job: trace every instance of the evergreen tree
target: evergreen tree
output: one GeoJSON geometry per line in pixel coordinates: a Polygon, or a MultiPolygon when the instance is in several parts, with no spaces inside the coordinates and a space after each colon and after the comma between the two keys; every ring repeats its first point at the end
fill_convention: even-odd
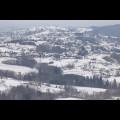
{"type": "Polygon", "coordinates": [[[104,88],[109,88],[110,86],[110,84],[108,80],[105,82],[104,88]]]}
{"type": "Polygon", "coordinates": [[[117,89],[117,84],[115,78],[114,81],[112,85],[112,89],[117,89]]]}

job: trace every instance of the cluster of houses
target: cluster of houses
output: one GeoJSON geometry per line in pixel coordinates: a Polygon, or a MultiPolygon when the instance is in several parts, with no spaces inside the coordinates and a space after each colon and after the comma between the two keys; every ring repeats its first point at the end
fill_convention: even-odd
{"type": "Polygon", "coordinates": [[[33,55],[37,55],[37,53],[34,53],[35,49],[31,48],[33,49],[30,49],[26,47],[22,47],[18,45],[14,45],[14,46],[7,44],[2,44],[0,47],[0,57],[13,57],[22,56],[23,52],[24,53],[31,56],[33,55]]]}
{"type": "MultiPolygon", "coordinates": [[[[26,47],[25,45],[20,45],[17,43],[9,44],[0,42],[0,57],[13,57],[22,56],[23,53],[30,56],[35,57],[52,57],[57,60],[68,59],[82,59],[85,57],[78,54],[82,45],[82,42],[79,40],[75,39],[75,38],[74,34],[68,33],[63,33],[65,32],[57,34],[59,33],[53,34],[55,33],[47,34],[39,34],[33,37],[35,37],[36,37],[36,42],[35,39],[33,40],[36,44],[37,45],[41,44],[45,45],[56,46],[54,45],[59,46],[66,49],[66,51],[60,54],[56,53],[49,53],[45,52],[37,53],[36,48],[36,46],[30,46],[26,47]],[[39,37],[39,41],[38,39],[39,37]],[[44,41],[46,42],[43,42],[44,41]]],[[[96,75],[101,76],[105,78],[107,78],[111,76],[115,76],[120,74],[119,69],[109,69],[108,70],[107,66],[112,65],[112,63],[106,62],[99,62],[95,59],[97,58],[93,58],[92,60],[91,58],[91,62],[84,64],[81,68],[85,71],[91,71],[93,75],[96,75]],[[103,64],[101,65],[106,66],[102,68],[100,68],[95,65],[103,64]],[[105,67],[106,67],[107,68],[106,70],[105,67]]],[[[93,54],[93,51],[91,51],[91,45],[88,41],[85,47],[85,49],[90,53],[88,54],[93,54]]],[[[101,54],[106,52],[104,51],[98,50],[94,50],[94,54],[101,54]]],[[[116,47],[115,44],[110,44],[110,47],[116,47]]],[[[53,62],[52,60],[50,64],[54,63],[53,62]]],[[[34,38],[32,37],[29,39],[33,39],[34,38]]],[[[87,58],[88,57],[84,58],[87,59],[87,58]]],[[[107,43],[106,46],[107,48],[107,43]]]]}
{"type": "Polygon", "coordinates": [[[109,65],[112,65],[112,63],[106,62],[101,62],[103,61],[99,62],[95,59],[97,58],[93,58],[92,60],[91,58],[91,62],[86,63],[80,68],[83,69],[85,71],[87,71],[92,72],[92,76],[97,75],[95,76],[100,76],[104,78],[108,78],[112,76],[113,76],[117,77],[120,76],[120,69],[118,68],[114,69],[116,68],[112,68],[110,67],[109,69],[109,65]],[[98,67],[100,63],[102,65],[104,66],[106,67],[100,68],[98,67]]]}

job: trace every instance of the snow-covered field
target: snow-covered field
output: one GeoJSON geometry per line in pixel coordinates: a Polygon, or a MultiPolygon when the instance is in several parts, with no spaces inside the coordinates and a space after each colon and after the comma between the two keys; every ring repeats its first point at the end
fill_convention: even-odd
{"type": "MultiPolygon", "coordinates": [[[[64,90],[64,86],[62,85],[49,84],[45,83],[35,82],[24,81],[12,79],[13,78],[10,78],[6,79],[0,79],[0,91],[3,92],[9,91],[13,86],[18,86],[22,85],[25,86],[27,85],[31,88],[37,90],[35,91],[40,91],[44,93],[56,93],[63,92],[64,90]]],[[[105,89],[95,88],[85,87],[75,86],[71,86],[74,88],[79,92],[87,93],[89,94],[93,94],[95,92],[104,92],[107,90],[105,89]]]]}
{"type": "Polygon", "coordinates": [[[58,98],[54,100],[83,100],[85,99],[75,98],[69,97],[67,98],[58,98]]]}
{"type": "Polygon", "coordinates": [[[90,94],[101,92],[105,92],[106,90],[107,89],[97,88],[86,87],[74,86],[73,88],[77,89],[78,92],[82,92],[90,94]]]}
{"type": "MultiPolygon", "coordinates": [[[[30,87],[42,92],[43,92],[58,93],[64,91],[64,86],[60,85],[51,84],[49,85],[45,83],[44,83],[40,86],[36,85],[38,84],[33,83],[33,85],[30,85],[30,87]]],[[[107,89],[97,88],[85,87],[75,86],[71,86],[74,88],[79,92],[88,93],[88,94],[92,94],[96,92],[96,93],[99,92],[105,92],[106,90],[107,89]]]]}
{"type": "Polygon", "coordinates": [[[64,91],[64,86],[54,85],[50,84],[50,85],[46,83],[33,82],[25,81],[17,80],[10,78],[6,79],[0,79],[0,92],[7,92],[13,87],[22,85],[25,86],[27,85],[31,88],[36,90],[37,91],[41,91],[43,93],[48,93],[46,92],[54,93],[58,93],[62,91],[64,91]]]}
{"type": "Polygon", "coordinates": [[[35,69],[31,68],[22,66],[15,65],[11,65],[3,64],[2,61],[12,59],[14,58],[10,58],[4,57],[5,58],[0,58],[0,69],[3,70],[8,70],[13,71],[17,73],[25,74],[31,72],[38,72],[38,70],[34,68],[35,69]]]}
{"type": "Polygon", "coordinates": [[[25,82],[23,81],[17,80],[10,78],[6,79],[0,79],[0,92],[5,92],[9,91],[12,87],[14,87],[26,84],[29,82],[25,82]]]}
{"type": "Polygon", "coordinates": [[[92,31],[94,29],[86,28],[79,28],[78,27],[77,32],[82,33],[89,31],[92,31]]]}
{"type": "Polygon", "coordinates": [[[40,91],[44,93],[48,92],[53,93],[58,93],[64,91],[64,86],[56,85],[44,83],[40,83],[42,84],[40,86],[39,82],[33,82],[29,84],[29,87],[34,89],[38,91],[40,91]]]}
{"type": "MultiPolygon", "coordinates": [[[[108,70],[111,71],[111,74],[114,74],[116,70],[120,68],[120,65],[116,63],[111,63],[107,65],[103,65],[106,64],[106,61],[102,58],[109,55],[105,54],[90,54],[84,58],[80,59],[68,59],[54,60],[54,59],[50,57],[44,58],[36,58],[34,59],[38,62],[44,63],[48,63],[52,61],[55,63],[51,64],[48,65],[60,67],[63,71],[64,74],[73,74],[85,76],[93,77],[93,75],[98,74],[96,75],[100,75],[100,70],[103,69],[104,69],[104,71],[108,70]],[[74,65],[75,67],[71,69],[66,68],[66,66],[69,64],[74,65]],[[95,61],[91,59],[96,59],[95,61]]],[[[115,78],[116,80],[116,81],[120,83],[120,77],[113,77],[107,78],[107,79],[103,77],[104,80],[114,81],[115,78]]]]}
{"type": "Polygon", "coordinates": [[[3,52],[13,52],[22,53],[20,52],[24,49],[27,53],[29,49],[35,49],[35,46],[27,45],[21,45],[17,43],[18,44],[10,43],[9,43],[8,47],[7,44],[3,44],[7,46],[3,47],[0,47],[0,51],[3,52]]]}
{"type": "Polygon", "coordinates": [[[41,44],[46,43],[46,41],[39,41],[35,42],[36,45],[40,45],[41,44]]]}

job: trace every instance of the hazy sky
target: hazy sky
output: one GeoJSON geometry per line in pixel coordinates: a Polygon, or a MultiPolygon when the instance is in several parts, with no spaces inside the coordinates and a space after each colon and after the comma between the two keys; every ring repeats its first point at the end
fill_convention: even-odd
{"type": "Polygon", "coordinates": [[[75,26],[83,27],[98,26],[103,26],[107,25],[120,24],[120,20],[0,20],[0,27],[3,27],[1,28],[6,27],[27,27],[32,26],[51,25],[66,26],[73,26],[77,27],[75,26]]]}

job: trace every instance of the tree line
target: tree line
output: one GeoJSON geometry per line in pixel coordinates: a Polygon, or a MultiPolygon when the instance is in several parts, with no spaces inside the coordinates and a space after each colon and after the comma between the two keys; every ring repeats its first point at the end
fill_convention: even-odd
{"type": "MultiPolygon", "coordinates": [[[[26,81],[33,81],[44,82],[52,84],[65,85],[71,85],[87,87],[91,87],[102,88],[111,89],[111,88],[115,89],[120,86],[119,84],[118,86],[115,79],[114,82],[104,81],[102,78],[102,77],[95,76],[91,77],[86,77],[78,75],[70,74],[66,74],[65,76],[62,72],[61,68],[54,66],[50,66],[46,63],[38,63],[33,59],[29,57],[25,56],[22,56],[21,58],[17,60],[13,63],[12,64],[20,65],[34,68],[38,69],[38,73],[34,72],[31,72],[24,75],[16,74],[15,72],[6,70],[0,70],[0,76],[1,78],[5,77],[5,78],[9,77],[11,78],[18,79],[26,81]]],[[[10,62],[9,60],[8,62],[10,62]]]]}
{"type": "Polygon", "coordinates": [[[6,94],[7,93],[1,93],[0,96],[0,100],[51,100],[55,98],[55,94],[49,93],[41,93],[40,91],[36,91],[33,89],[27,86],[18,86],[16,87],[12,87],[10,91],[6,94]]]}
{"type": "Polygon", "coordinates": [[[2,62],[2,63],[12,65],[16,65],[29,67],[34,68],[37,63],[34,59],[27,55],[24,55],[24,54],[20,57],[16,59],[18,60],[7,60],[2,62]]]}
{"type": "Polygon", "coordinates": [[[64,52],[67,51],[59,46],[55,46],[43,45],[38,45],[36,49],[38,53],[41,52],[54,53],[59,53],[59,54],[64,52]]]}

